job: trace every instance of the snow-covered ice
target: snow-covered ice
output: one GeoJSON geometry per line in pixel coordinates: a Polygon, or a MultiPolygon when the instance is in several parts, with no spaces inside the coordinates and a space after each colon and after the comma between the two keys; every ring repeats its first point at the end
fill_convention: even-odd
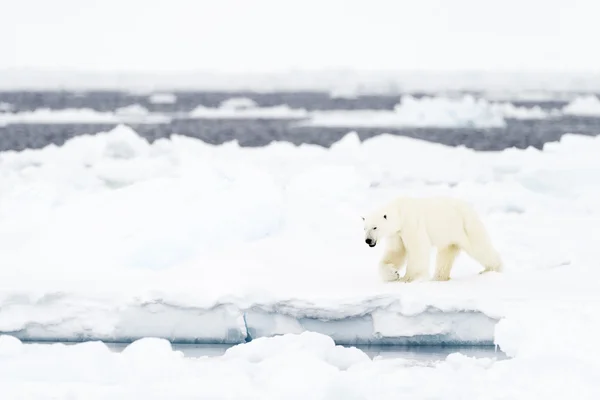
{"type": "Polygon", "coordinates": [[[568,115],[582,116],[591,117],[600,117],[600,99],[593,95],[588,95],[586,96],[578,97],[574,99],[568,104],[563,108],[563,112],[568,115]]]}
{"type": "Polygon", "coordinates": [[[525,90],[521,91],[517,90],[497,90],[493,91],[486,91],[482,94],[489,100],[498,101],[515,101],[538,102],[558,100],[571,100],[577,96],[577,94],[569,91],[564,92],[560,91],[544,90],[532,90],[534,91],[525,90]]]}
{"type": "Polygon", "coordinates": [[[235,142],[215,147],[195,139],[177,136],[150,144],[128,128],[121,125],[109,133],[72,138],[64,146],[0,154],[0,312],[0,331],[25,339],[82,339],[129,340],[154,335],[184,342],[240,343],[249,338],[310,330],[328,334],[340,343],[420,343],[493,344],[495,323],[517,312],[568,299],[567,303],[580,309],[579,298],[599,299],[597,280],[580,278],[597,275],[595,264],[600,226],[599,139],[569,135],[540,151],[533,149],[485,153],[385,135],[361,143],[353,132],[328,149],[279,143],[256,149],[240,148],[235,142]],[[381,202],[402,193],[414,195],[445,194],[466,198],[481,212],[508,267],[504,275],[478,275],[479,267],[465,255],[460,257],[451,282],[426,282],[406,285],[380,283],[376,268],[380,252],[363,244],[360,214],[381,202]]]}
{"type": "Polygon", "coordinates": [[[600,273],[598,268],[600,227],[600,139],[569,134],[539,150],[533,149],[483,153],[384,134],[361,143],[353,132],[329,148],[276,142],[263,148],[241,148],[234,142],[216,146],[178,135],[149,144],[128,127],[120,126],[107,133],[73,138],[62,146],[0,154],[0,331],[11,336],[0,337],[0,379],[4,398],[147,398],[333,398],[386,399],[405,392],[412,398],[481,398],[502,399],[561,398],[596,399],[599,395],[600,351],[595,343],[600,332],[600,273]],[[361,213],[398,194],[459,196],[471,202],[482,216],[506,264],[506,273],[479,275],[479,266],[462,254],[449,282],[381,283],[375,267],[381,252],[363,244],[361,213]],[[472,359],[457,353],[434,365],[415,365],[405,360],[371,360],[359,350],[335,347],[333,340],[343,344],[496,344],[510,360],[472,359]],[[153,336],[181,342],[240,343],[221,357],[184,358],[166,342],[153,336]],[[17,339],[138,341],[117,355],[98,342],[72,346],[23,344],[17,339]]]}
{"type": "MultiPolygon", "coordinates": [[[[298,126],[358,128],[363,127],[390,128],[417,128],[422,127],[445,128],[504,128],[508,119],[536,119],[559,118],[565,115],[596,117],[600,116],[600,100],[593,95],[577,97],[561,109],[544,109],[539,106],[525,107],[506,102],[496,102],[470,95],[454,96],[437,96],[417,98],[410,95],[403,95],[393,110],[331,110],[309,111],[305,109],[293,108],[285,104],[261,108],[253,99],[242,97],[233,97],[223,101],[218,107],[208,107],[199,105],[188,113],[167,114],[151,112],[146,108],[138,104],[122,107],[112,112],[101,112],[90,109],[64,109],[56,110],[43,108],[32,111],[10,113],[6,105],[4,110],[0,107],[0,126],[11,124],[40,124],[97,123],[102,124],[135,123],[147,123],[152,124],[169,123],[173,117],[205,119],[282,119],[299,120],[294,123],[298,126]]],[[[150,96],[149,102],[160,104],[169,104],[176,101],[174,95],[167,93],[158,93],[150,96]]]]}
{"type": "Polygon", "coordinates": [[[504,118],[508,118],[525,120],[532,119],[545,119],[551,117],[559,117],[563,114],[559,109],[545,110],[539,106],[528,107],[520,106],[516,106],[511,103],[497,103],[492,105],[492,108],[500,111],[504,118]]]}
{"type": "Polygon", "coordinates": [[[243,97],[234,97],[223,101],[220,105],[220,109],[238,110],[247,109],[252,109],[260,106],[253,100],[249,98],[243,97]]]}
{"type": "Polygon", "coordinates": [[[251,99],[242,97],[235,97],[223,101],[217,108],[207,107],[199,105],[189,113],[189,117],[194,118],[247,118],[290,119],[305,118],[309,113],[303,109],[295,109],[291,108],[287,105],[283,105],[268,107],[260,107],[256,102],[251,99]]]}
{"type": "Polygon", "coordinates": [[[451,128],[505,128],[507,118],[520,119],[543,119],[562,115],[560,110],[545,111],[538,106],[530,107],[518,107],[510,103],[494,103],[468,95],[457,98],[443,97],[439,96],[418,98],[408,95],[403,95],[394,110],[333,110],[311,111],[290,108],[287,104],[271,107],[261,107],[252,99],[241,97],[230,98],[222,102],[218,108],[211,108],[200,105],[189,113],[190,118],[270,118],[301,119],[296,126],[339,127],[353,128],[362,127],[428,127],[451,128]]]}
{"type": "Polygon", "coordinates": [[[378,110],[338,111],[320,111],[311,113],[311,119],[300,124],[306,125],[334,127],[408,127],[469,128],[499,128],[506,127],[506,118],[521,119],[543,119],[553,116],[560,116],[560,110],[546,111],[537,106],[529,108],[525,107],[517,107],[510,103],[494,103],[482,98],[476,98],[471,95],[465,95],[459,98],[443,97],[439,96],[418,98],[408,95],[404,95],[393,111],[378,110]]]}
{"type": "Polygon", "coordinates": [[[148,101],[153,104],[173,104],[177,102],[177,98],[175,94],[171,93],[153,93],[153,94],[149,96],[148,101]]]}
{"type": "Polygon", "coordinates": [[[169,123],[171,119],[169,116],[150,113],[147,109],[140,105],[131,105],[117,109],[115,112],[102,112],[91,109],[84,108],[80,109],[56,109],[42,108],[32,111],[28,111],[13,113],[0,113],[0,124],[72,124],[87,123],[108,124],[131,123],[169,123]]]}
{"type": "Polygon", "coordinates": [[[122,116],[137,117],[144,117],[150,115],[150,111],[146,108],[138,104],[132,104],[132,105],[121,107],[116,109],[115,114],[122,116]]]}

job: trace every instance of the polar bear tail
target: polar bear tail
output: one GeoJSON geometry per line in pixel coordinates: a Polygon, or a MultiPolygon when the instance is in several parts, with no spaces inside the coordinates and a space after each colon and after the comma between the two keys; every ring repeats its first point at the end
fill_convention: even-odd
{"type": "Polygon", "coordinates": [[[463,223],[468,242],[464,250],[484,267],[486,272],[489,271],[501,272],[503,269],[503,263],[501,257],[492,244],[489,234],[483,222],[474,210],[467,206],[463,211],[463,223]]]}

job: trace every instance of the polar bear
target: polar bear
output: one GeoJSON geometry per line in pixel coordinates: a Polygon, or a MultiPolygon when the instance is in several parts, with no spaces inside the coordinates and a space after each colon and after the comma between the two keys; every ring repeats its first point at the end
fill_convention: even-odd
{"type": "Polygon", "coordinates": [[[462,249],[485,268],[481,273],[490,271],[501,272],[503,268],[500,256],[492,245],[485,227],[473,208],[464,201],[447,197],[418,198],[414,197],[399,197],[364,217],[365,243],[372,247],[376,246],[381,240],[386,239],[387,248],[379,264],[379,272],[384,282],[397,280],[408,282],[428,277],[431,247],[437,249],[436,263],[434,280],[443,281],[449,280],[452,267],[456,257],[462,249]],[[407,261],[406,272],[401,279],[398,270],[407,261]]]}

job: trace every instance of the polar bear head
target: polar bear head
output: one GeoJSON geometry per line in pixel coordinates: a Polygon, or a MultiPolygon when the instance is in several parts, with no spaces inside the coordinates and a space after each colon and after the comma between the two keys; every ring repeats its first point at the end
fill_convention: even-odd
{"type": "Polygon", "coordinates": [[[394,221],[394,214],[389,210],[378,210],[362,218],[364,222],[365,243],[371,247],[375,247],[379,240],[389,236],[397,231],[397,225],[394,221]]]}

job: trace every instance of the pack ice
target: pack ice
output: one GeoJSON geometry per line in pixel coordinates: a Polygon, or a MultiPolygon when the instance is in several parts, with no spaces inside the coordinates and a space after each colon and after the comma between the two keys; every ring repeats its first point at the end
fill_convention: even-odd
{"type": "Polygon", "coordinates": [[[119,126],[108,133],[78,136],[59,147],[0,153],[0,332],[25,340],[82,341],[92,339],[127,342],[150,336],[181,342],[240,343],[263,337],[312,331],[330,336],[339,344],[493,344],[502,337],[509,354],[535,345],[536,338],[547,336],[544,343],[560,343],[590,330],[599,319],[589,306],[600,299],[599,281],[600,139],[569,135],[539,151],[534,149],[479,153],[461,147],[453,148],[385,134],[362,142],[352,132],[328,149],[315,146],[277,143],[261,148],[242,148],[234,141],[217,147],[178,135],[148,143],[128,127],[119,126]],[[380,249],[364,245],[361,213],[395,195],[453,195],[471,202],[483,218],[507,266],[504,274],[478,275],[479,266],[464,254],[459,257],[450,282],[382,283],[376,270],[380,249]],[[544,330],[548,323],[561,329],[544,330]],[[559,321],[571,321],[568,329],[559,321]]]}

